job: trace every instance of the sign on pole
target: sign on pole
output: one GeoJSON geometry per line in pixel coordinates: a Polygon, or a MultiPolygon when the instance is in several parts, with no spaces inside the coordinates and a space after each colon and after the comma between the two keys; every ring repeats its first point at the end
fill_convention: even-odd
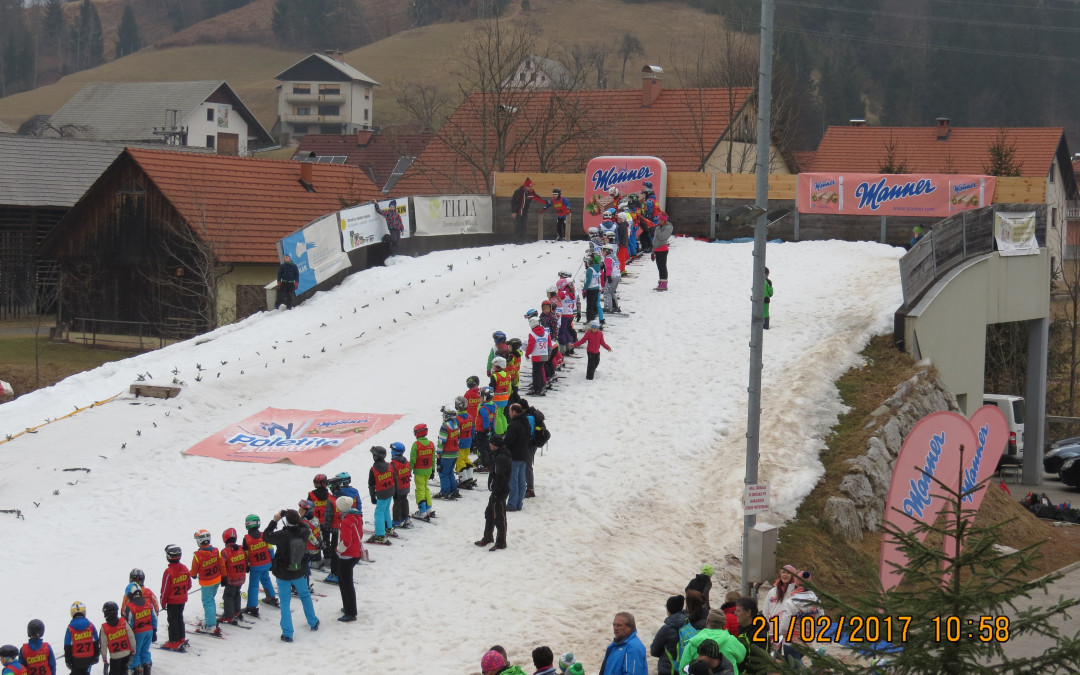
{"type": "Polygon", "coordinates": [[[744,496],[744,515],[755,515],[769,512],[769,488],[768,483],[754,485],[746,485],[744,496]]]}

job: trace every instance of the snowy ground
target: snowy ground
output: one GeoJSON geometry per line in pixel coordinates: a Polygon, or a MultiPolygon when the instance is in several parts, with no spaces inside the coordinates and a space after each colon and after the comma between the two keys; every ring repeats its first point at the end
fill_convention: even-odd
{"type": "MultiPolygon", "coordinates": [[[[315,605],[324,629],[309,634],[295,608],[296,643],[282,645],[275,618],[219,641],[193,636],[202,657],[153,651],[156,674],[206,672],[213,668],[270,674],[320,671],[474,673],[486,648],[500,642],[531,673],[530,650],[539,644],[574,653],[594,672],[611,637],[610,619],[617,610],[633,612],[646,645],[664,617],[663,600],[681,590],[701,562],[739,553],[750,313],[751,244],[718,245],[678,239],[670,254],[671,291],[655,294],[656,267],[639,262],[621,287],[623,308],[636,313],[608,320],[607,343],[596,381],[584,381],[585,359],[574,359],[561,390],[535,402],[545,413],[554,438],[536,464],[537,497],[509,517],[509,549],[492,554],[471,544],[481,536],[487,491],[475,490],[456,503],[437,502],[439,526],[418,524],[391,547],[372,546],[373,563],[357,568],[360,621],[341,625],[335,587],[315,605]]],[[[210,434],[265,407],[401,413],[401,421],[319,470],[328,474],[350,470],[363,493],[372,444],[410,443],[414,423],[438,424],[438,409],[463,392],[467,375],[482,375],[493,329],[525,337],[524,311],[538,305],[560,269],[576,269],[583,245],[539,243],[442,252],[364,272],[288,313],[264,313],[191,341],[100,367],[0,407],[0,438],[126,390],[141,372],[167,384],[175,368],[186,385],[179,399],[137,401],[128,394],[0,445],[0,508],[21,508],[26,520],[1,514],[0,642],[22,643],[28,619],[43,618],[50,641],[61,646],[70,602],[83,600],[96,624],[104,601],[120,599],[130,567],[142,567],[156,591],[164,565],[163,546],[177,542],[189,560],[195,531],[239,529],[249,511],[268,517],[307,494],[315,469],[229,462],[180,454],[210,434]],[[88,467],[92,473],[62,471],[68,467],[88,467]],[[196,383],[196,363],[207,369],[196,383]]],[[[816,455],[842,407],[832,382],[857,361],[870,336],[891,331],[892,314],[901,301],[897,261],[903,251],[871,243],[809,242],[769,246],[768,260],[776,290],[763,370],[761,477],[772,485],[775,523],[791,515],[823,471],[816,455]]],[[[195,598],[186,615],[202,614],[195,598]]]]}

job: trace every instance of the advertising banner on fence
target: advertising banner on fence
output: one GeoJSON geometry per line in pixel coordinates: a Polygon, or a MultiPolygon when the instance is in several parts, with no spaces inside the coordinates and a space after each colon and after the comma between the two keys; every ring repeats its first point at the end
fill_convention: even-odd
{"type": "Polygon", "coordinates": [[[493,233],[492,206],[492,198],[488,195],[446,195],[442,196],[413,196],[414,215],[417,236],[493,233]]]}
{"type": "Polygon", "coordinates": [[[313,411],[268,408],[217,433],[185,451],[185,454],[209,457],[230,461],[272,463],[287,460],[298,466],[311,467],[322,466],[396,421],[402,415],[342,412],[334,410],[313,411]]]}
{"type": "MultiPolygon", "coordinates": [[[[972,454],[977,445],[976,436],[966,418],[955,412],[937,412],[924,417],[909,432],[897,457],[885,507],[884,521],[903,531],[911,531],[918,522],[933,524],[947,501],[947,495],[933,478],[955,491],[959,486],[960,446],[964,446],[966,455],[972,454]]],[[[881,558],[879,575],[882,586],[887,591],[897,586],[902,579],[907,560],[897,541],[886,533],[882,538],[881,558]]]]}
{"type": "Polygon", "coordinates": [[[1032,211],[1012,213],[995,212],[994,232],[998,250],[1001,256],[1034,255],[1038,254],[1038,244],[1035,233],[1036,227],[1036,213],[1032,211]]]}
{"type": "Polygon", "coordinates": [[[851,215],[906,216],[945,218],[954,213],[979,208],[992,201],[997,178],[991,176],[944,174],[866,174],[800,173],[798,179],[798,209],[800,213],[825,213],[851,215]]]}
{"type": "Polygon", "coordinates": [[[281,254],[291,256],[299,271],[299,285],[296,291],[298,295],[327,279],[348,266],[348,258],[342,249],[336,212],[312,222],[300,230],[286,237],[279,242],[281,254]]]}
{"type": "MultiPolygon", "coordinates": [[[[376,203],[366,203],[343,210],[338,213],[342,238],[342,244],[345,252],[382,241],[382,237],[389,232],[386,219],[375,210],[376,203]]],[[[410,216],[406,199],[398,200],[388,200],[377,202],[379,209],[385,212],[389,210],[391,201],[395,202],[395,209],[401,218],[403,227],[402,238],[410,237],[410,216]]]]}
{"type": "Polygon", "coordinates": [[[584,211],[582,223],[585,232],[592,227],[598,227],[603,219],[602,214],[605,209],[617,207],[610,193],[612,188],[617,188],[621,195],[643,192],[643,182],[651,182],[660,208],[666,208],[667,167],[665,162],[657,157],[647,156],[603,156],[594,158],[588,162],[585,176],[584,211]]]}

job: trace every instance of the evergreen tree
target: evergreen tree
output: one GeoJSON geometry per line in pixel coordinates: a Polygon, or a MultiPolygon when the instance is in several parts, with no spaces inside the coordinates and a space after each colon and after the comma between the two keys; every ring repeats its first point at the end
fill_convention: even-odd
{"type": "Polygon", "coordinates": [[[79,17],[72,27],[70,43],[71,47],[72,65],[75,70],[81,70],[93,67],[103,62],[103,46],[102,26],[98,12],[91,0],[82,0],[79,11],[79,17]]]}
{"type": "Polygon", "coordinates": [[[983,172],[989,175],[998,176],[1008,176],[1013,177],[1020,176],[1022,171],[1022,162],[1016,159],[1016,147],[1015,142],[1010,142],[1007,129],[999,128],[994,140],[988,147],[988,162],[983,165],[983,172]]]}
{"type": "MultiPolygon", "coordinates": [[[[823,604],[839,616],[876,618],[881,640],[889,640],[885,627],[891,624],[891,642],[903,648],[896,653],[886,644],[873,644],[867,639],[858,646],[872,661],[887,660],[887,672],[909,675],[959,675],[995,673],[1022,675],[1051,675],[1074,672],[1080,660],[1080,633],[1064,634],[1052,621],[1080,603],[1080,599],[1060,599],[1024,610],[1021,599],[1044,594],[1060,576],[1054,575],[1032,579],[1040,543],[1007,554],[996,548],[1007,522],[976,527],[974,511],[965,507],[964,498],[987,487],[987,481],[961,494],[930,477],[946,497],[945,515],[932,524],[919,523],[908,532],[886,523],[885,534],[899,542],[907,560],[906,566],[893,566],[906,574],[900,586],[886,593],[882,590],[848,601],[819,590],[823,604]],[[1056,644],[1044,653],[1028,656],[1015,656],[1005,653],[1008,640],[1027,635],[1048,638],[1056,644]],[[959,553],[941,544],[954,540],[960,543],[959,553]]],[[[863,665],[851,665],[812,650],[812,646],[799,648],[810,657],[811,667],[842,675],[878,672],[863,665]]],[[[807,672],[785,664],[779,670],[786,675],[807,672]]]]}
{"type": "Polygon", "coordinates": [[[272,27],[275,35],[282,44],[289,47],[321,48],[330,45],[343,49],[349,49],[366,43],[370,40],[363,21],[362,11],[356,0],[276,0],[272,14],[272,27]]]}
{"type": "Polygon", "coordinates": [[[27,28],[22,5],[19,0],[0,0],[0,97],[31,89],[34,81],[35,54],[33,38],[27,28]]]}
{"type": "Polygon", "coordinates": [[[118,31],[118,38],[115,45],[116,57],[120,58],[138,51],[142,45],[140,35],[132,4],[128,4],[125,8],[123,13],[118,31]]]}

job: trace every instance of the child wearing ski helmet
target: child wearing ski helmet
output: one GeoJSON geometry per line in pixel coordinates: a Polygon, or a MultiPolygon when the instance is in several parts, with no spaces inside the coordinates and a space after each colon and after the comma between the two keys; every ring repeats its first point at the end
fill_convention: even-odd
{"type": "Polygon", "coordinates": [[[496,357],[492,363],[492,388],[494,393],[493,400],[496,407],[496,419],[494,429],[497,434],[504,432],[507,425],[507,420],[505,416],[506,410],[511,393],[512,385],[511,376],[505,370],[507,363],[504,357],[496,357]]]}
{"type": "Polygon", "coordinates": [[[610,244],[606,244],[603,248],[604,252],[604,271],[606,283],[604,289],[604,305],[607,310],[617,313],[621,313],[618,303],[617,288],[621,280],[621,269],[619,261],[617,258],[614,246],[610,244]]]}
{"type": "MultiPolygon", "coordinates": [[[[154,608],[156,612],[160,612],[160,606],[157,598],[153,591],[147,588],[145,582],[145,574],[140,568],[133,568],[129,574],[129,583],[137,583],[143,590],[143,596],[154,608]]],[[[127,599],[126,594],[120,603],[120,612],[123,613],[126,607],[127,599]]]]}
{"type": "Polygon", "coordinates": [[[28,642],[23,644],[18,653],[20,663],[27,669],[27,673],[32,674],[52,675],[56,672],[56,659],[51,645],[43,640],[45,628],[43,622],[37,618],[29,622],[27,626],[28,642]]]}
{"type": "MultiPolygon", "coordinates": [[[[558,339],[560,324],[560,320],[555,311],[557,304],[557,300],[552,299],[543,301],[541,306],[540,323],[548,332],[549,338],[549,348],[548,357],[545,363],[545,372],[546,380],[549,381],[554,378],[556,366],[562,361],[556,362],[555,357],[559,352],[559,343],[558,339]]],[[[553,288],[549,290],[551,295],[555,296],[558,292],[553,288]]]]}
{"type": "Polygon", "coordinates": [[[405,445],[399,442],[395,442],[390,445],[391,457],[390,465],[394,475],[395,489],[391,514],[394,528],[402,527],[406,528],[411,527],[410,519],[409,494],[411,486],[412,467],[405,455],[405,445]]]}
{"type": "Polygon", "coordinates": [[[518,338],[511,338],[507,343],[505,352],[499,354],[506,359],[505,369],[510,377],[511,383],[511,389],[508,401],[511,404],[517,401],[519,397],[522,355],[522,341],[518,338]]]}
{"type": "Polygon", "coordinates": [[[413,474],[415,486],[415,499],[418,506],[418,512],[422,518],[431,510],[432,502],[428,482],[434,471],[435,451],[435,446],[427,437],[428,429],[425,424],[417,424],[414,428],[413,432],[416,439],[411,447],[410,456],[410,463],[413,468],[413,474]]]}
{"type": "Polygon", "coordinates": [[[542,395],[546,382],[545,365],[550,347],[550,334],[546,328],[542,326],[538,317],[534,317],[529,320],[530,326],[529,342],[525,353],[526,357],[530,358],[533,366],[532,375],[531,395],[542,395]]]}
{"type": "Polygon", "coordinates": [[[246,553],[241,546],[237,544],[238,535],[235,528],[228,528],[222,533],[222,538],[225,545],[221,551],[221,557],[224,569],[222,579],[224,608],[223,615],[223,621],[234,624],[239,622],[242,608],[241,601],[241,590],[247,577],[246,553]]]}
{"type": "Polygon", "coordinates": [[[18,661],[19,649],[12,645],[6,644],[0,647],[0,672],[3,675],[25,675],[26,671],[22,664],[18,661]]]}
{"type": "Polygon", "coordinates": [[[247,601],[244,613],[258,617],[259,586],[262,586],[268,603],[277,606],[278,602],[275,588],[271,579],[271,573],[272,557],[269,545],[263,540],[260,519],[256,514],[249,514],[245,519],[245,528],[248,533],[244,536],[242,546],[247,554],[247,562],[249,573],[249,580],[247,592],[247,601]]]}
{"type": "Polygon", "coordinates": [[[64,648],[64,657],[66,665],[73,674],[88,675],[90,669],[99,659],[98,633],[95,627],[86,617],[86,608],[84,603],[77,601],[70,606],[71,620],[68,625],[65,635],[64,648]]]}
{"type": "Polygon", "coordinates": [[[370,451],[373,457],[373,463],[368,476],[368,489],[371,501],[376,506],[374,518],[375,534],[369,539],[369,543],[386,543],[386,536],[393,536],[393,526],[391,514],[391,503],[396,491],[394,474],[389,464],[386,460],[387,453],[385,448],[381,446],[373,446],[370,451]]]}
{"type": "MultiPolygon", "coordinates": [[[[362,506],[358,489],[351,485],[351,474],[346,471],[341,471],[335,477],[335,481],[338,486],[338,494],[334,496],[347,496],[353,499],[353,508],[362,513],[362,506]]],[[[336,499],[335,501],[335,509],[336,507],[336,499]]]]}
{"type": "Polygon", "coordinates": [[[492,373],[492,365],[493,359],[497,356],[498,346],[505,344],[507,338],[505,333],[502,331],[495,331],[492,335],[494,343],[489,353],[487,360],[486,374],[490,377],[492,373]]]}
{"type": "Polygon", "coordinates": [[[312,566],[316,562],[321,561],[321,548],[322,544],[321,527],[315,515],[313,502],[302,498],[298,503],[297,511],[300,516],[301,529],[305,536],[304,570],[308,583],[309,591],[313,591],[313,585],[310,580],[312,566]]]}
{"type": "Polygon", "coordinates": [[[556,219],[557,240],[561,240],[565,238],[566,230],[566,218],[571,214],[571,208],[569,200],[562,196],[560,188],[556,187],[552,191],[552,198],[539,210],[540,214],[549,208],[554,208],[556,219]]]}
{"type": "MultiPolygon", "coordinates": [[[[200,629],[220,636],[220,630],[217,626],[216,601],[217,591],[221,583],[223,566],[219,551],[211,545],[211,533],[203,528],[193,535],[198,547],[194,554],[190,568],[192,578],[198,578],[200,585],[201,597],[204,614],[204,621],[200,629]]],[[[138,635],[138,629],[133,623],[133,628],[138,635]]]]}
{"type": "Polygon", "coordinates": [[[630,232],[630,226],[632,221],[632,217],[627,210],[621,210],[617,215],[617,230],[618,236],[616,244],[617,246],[617,257],[624,277],[626,273],[626,265],[629,259],[629,253],[628,249],[630,232]]]}
{"type": "Polygon", "coordinates": [[[771,298],[773,295],[773,285],[769,276],[769,268],[765,266],[765,274],[763,294],[763,329],[768,330],[770,323],[769,319],[771,298]]]}
{"type": "Polygon", "coordinates": [[[600,357],[600,347],[607,349],[610,353],[611,349],[606,343],[600,323],[597,319],[590,322],[588,331],[574,344],[575,347],[587,343],[586,349],[588,358],[586,380],[592,380],[599,363],[600,357]]]}
{"type": "Polygon", "coordinates": [[[335,508],[332,496],[328,489],[328,480],[326,475],[320,473],[313,478],[313,488],[308,494],[307,499],[313,503],[316,515],[320,525],[320,530],[323,538],[322,549],[324,556],[329,562],[330,572],[324,581],[331,583],[337,583],[336,564],[336,555],[335,551],[338,535],[334,528],[335,520],[335,508]]]}
{"type": "Polygon", "coordinates": [[[467,391],[463,395],[467,402],[467,411],[471,418],[475,419],[479,405],[483,401],[480,392],[480,380],[478,376],[469,376],[466,380],[467,391]]]}
{"type": "MultiPolygon", "coordinates": [[[[143,595],[142,588],[136,583],[130,583],[127,589],[128,604],[123,613],[124,619],[131,627],[135,640],[135,646],[129,666],[134,672],[144,675],[149,675],[151,670],[152,662],[150,651],[150,644],[157,641],[157,613],[143,595]]],[[[216,617],[216,607],[212,606],[209,614],[216,617]]],[[[219,635],[220,629],[216,629],[219,635]]]]}
{"type": "Polygon", "coordinates": [[[479,465],[476,467],[476,471],[485,472],[490,464],[490,456],[487,441],[489,435],[493,432],[496,415],[496,407],[493,401],[494,391],[491,387],[485,387],[480,390],[482,401],[477,410],[473,434],[473,446],[477,449],[479,465]]]}
{"type": "Polygon", "coordinates": [[[475,483],[472,477],[473,464],[469,457],[473,447],[474,425],[473,419],[468,412],[468,402],[463,396],[455,398],[456,420],[458,425],[459,435],[458,445],[459,453],[455,467],[459,488],[472,489],[475,483]]]}
{"type": "Polygon", "coordinates": [[[576,293],[572,281],[567,278],[562,278],[557,282],[558,296],[558,311],[560,320],[559,335],[559,342],[563,349],[565,354],[573,354],[571,345],[573,341],[571,338],[572,322],[577,310],[577,302],[576,293]]]}
{"type": "MultiPolygon", "coordinates": [[[[180,546],[170,545],[164,549],[168,565],[162,576],[161,597],[162,604],[167,614],[168,630],[168,641],[162,647],[166,649],[181,651],[186,643],[186,629],[184,621],[184,610],[192,584],[189,568],[181,562],[182,552],[180,546]]],[[[255,587],[256,595],[258,590],[256,582],[255,587]]]]}
{"type": "Polygon", "coordinates": [[[602,269],[598,261],[594,256],[590,254],[584,257],[585,273],[585,280],[583,285],[586,301],[587,308],[586,313],[586,319],[590,322],[598,317],[598,304],[601,287],[602,269]]]}
{"type": "MultiPolygon", "coordinates": [[[[441,411],[443,421],[438,435],[437,452],[439,471],[440,491],[434,498],[448,499],[460,497],[454,469],[456,465],[459,453],[459,430],[456,418],[456,411],[444,406],[441,411]]],[[[496,357],[496,361],[501,357],[496,357]]]]}
{"type": "MultiPolygon", "coordinates": [[[[102,659],[107,665],[106,670],[113,673],[124,674],[128,673],[130,662],[134,653],[134,647],[136,643],[135,635],[127,621],[120,614],[119,607],[115,602],[109,601],[104,604],[102,610],[105,620],[100,626],[99,649],[102,659]]],[[[162,647],[168,649],[167,645],[162,647]]]]}

